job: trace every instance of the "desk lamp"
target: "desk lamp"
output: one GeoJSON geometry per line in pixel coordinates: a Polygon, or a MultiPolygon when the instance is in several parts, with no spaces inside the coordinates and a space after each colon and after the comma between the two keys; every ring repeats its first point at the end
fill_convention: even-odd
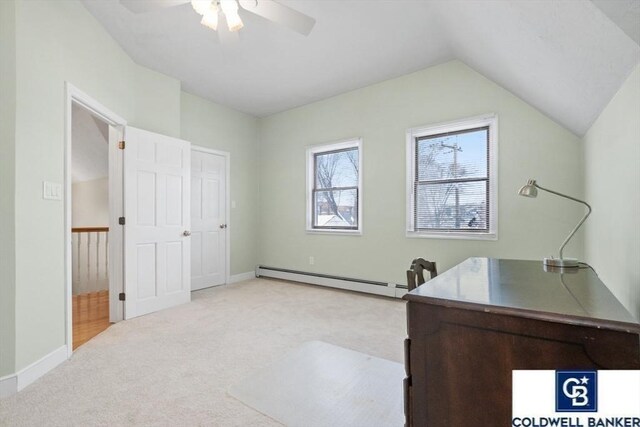
{"type": "Polygon", "coordinates": [[[563,252],[564,248],[580,227],[591,213],[591,209],[590,205],[583,201],[543,187],[539,186],[535,179],[529,179],[526,185],[525,185],[519,189],[518,194],[525,197],[533,198],[537,197],[538,189],[542,190],[547,192],[582,204],[587,207],[588,211],[573,230],[563,242],[559,250],[559,258],[549,257],[551,258],[544,258],[543,262],[545,266],[565,268],[577,268],[579,264],[578,260],[574,258],[563,258],[563,252]]]}

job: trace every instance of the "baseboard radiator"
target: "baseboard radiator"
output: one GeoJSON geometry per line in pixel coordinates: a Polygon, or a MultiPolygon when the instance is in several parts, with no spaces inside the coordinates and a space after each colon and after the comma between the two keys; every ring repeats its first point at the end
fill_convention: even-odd
{"type": "Polygon", "coordinates": [[[264,266],[260,265],[256,267],[256,277],[262,277],[273,278],[303,283],[348,290],[391,297],[400,298],[407,293],[407,286],[390,283],[328,275],[264,266]]]}

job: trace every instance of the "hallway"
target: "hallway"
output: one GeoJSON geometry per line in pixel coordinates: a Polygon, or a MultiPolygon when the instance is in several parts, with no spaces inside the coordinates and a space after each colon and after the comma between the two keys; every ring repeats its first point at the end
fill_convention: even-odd
{"type": "Polygon", "coordinates": [[[73,351],[77,348],[105,330],[110,326],[109,317],[109,291],[104,290],[100,291],[85,293],[77,295],[73,295],[73,351]]]}

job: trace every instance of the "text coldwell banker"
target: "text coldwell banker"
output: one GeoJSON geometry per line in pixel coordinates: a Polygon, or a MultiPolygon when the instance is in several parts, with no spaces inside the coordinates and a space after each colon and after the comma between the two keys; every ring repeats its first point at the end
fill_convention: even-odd
{"type": "Polygon", "coordinates": [[[512,427],[640,427],[640,417],[589,417],[585,419],[581,419],[576,417],[515,417],[512,421],[512,427]]]}

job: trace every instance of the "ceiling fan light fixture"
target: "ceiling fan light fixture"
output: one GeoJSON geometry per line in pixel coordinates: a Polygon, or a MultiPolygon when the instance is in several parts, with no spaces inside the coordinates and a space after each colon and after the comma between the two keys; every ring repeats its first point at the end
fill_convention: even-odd
{"type": "Polygon", "coordinates": [[[191,4],[193,8],[197,13],[201,15],[205,15],[209,10],[213,4],[211,0],[191,0],[191,4]]]}
{"type": "Polygon", "coordinates": [[[220,7],[225,16],[229,30],[232,32],[240,30],[244,26],[242,21],[238,13],[238,4],[236,0],[220,0],[220,7]]]}
{"type": "Polygon", "coordinates": [[[234,15],[225,15],[227,20],[229,31],[234,32],[239,30],[243,28],[243,23],[238,14],[234,15]]]}
{"type": "Polygon", "coordinates": [[[203,15],[201,22],[201,24],[215,31],[217,30],[218,24],[218,9],[215,4],[211,4],[207,11],[203,15]]]}

